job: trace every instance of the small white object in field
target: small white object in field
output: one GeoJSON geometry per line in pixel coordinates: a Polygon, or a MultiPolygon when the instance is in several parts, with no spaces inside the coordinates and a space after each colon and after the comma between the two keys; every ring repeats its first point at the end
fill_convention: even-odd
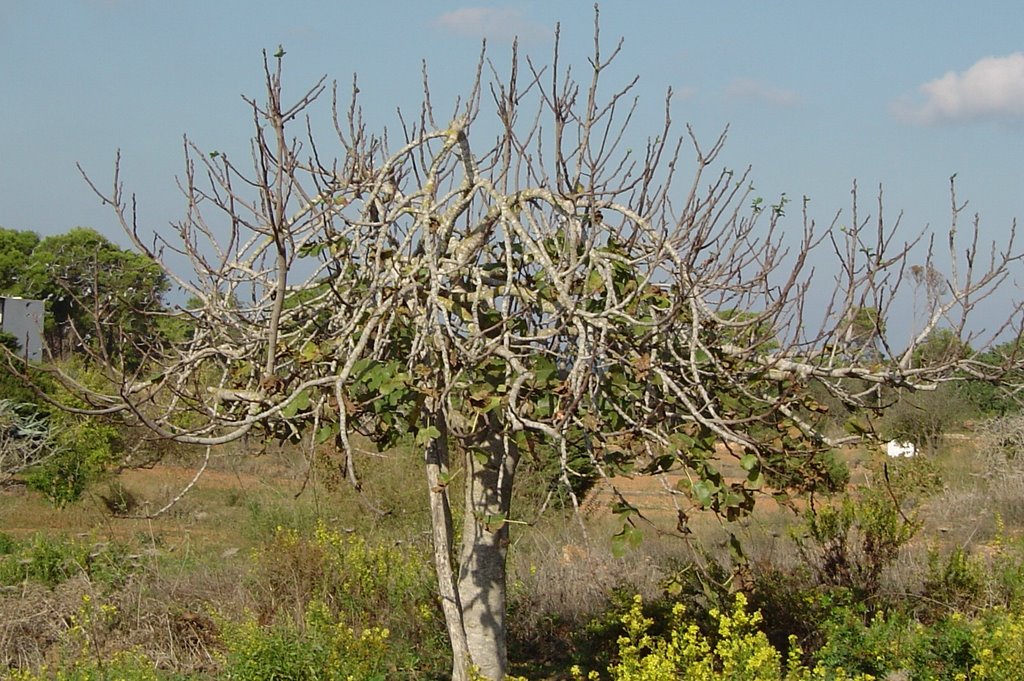
{"type": "Polygon", "coordinates": [[[912,442],[901,442],[896,440],[892,440],[887,443],[886,448],[887,455],[894,458],[903,457],[912,457],[916,455],[916,448],[912,442]]]}

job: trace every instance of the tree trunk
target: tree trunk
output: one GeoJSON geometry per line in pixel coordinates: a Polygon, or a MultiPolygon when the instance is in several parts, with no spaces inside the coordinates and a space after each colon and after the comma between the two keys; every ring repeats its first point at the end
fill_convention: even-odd
{"type": "Polygon", "coordinates": [[[466,491],[462,541],[459,566],[458,593],[462,609],[462,621],[471,660],[483,678],[499,681],[507,675],[508,664],[506,638],[506,560],[509,532],[508,524],[513,476],[518,459],[518,451],[509,438],[501,435],[500,425],[492,422],[480,441],[466,453],[466,491]]]}
{"type": "Polygon", "coordinates": [[[448,446],[447,429],[442,417],[436,421],[441,434],[428,446],[425,458],[435,566],[442,606],[453,654],[452,681],[468,681],[471,655],[463,622],[463,612],[452,566],[453,546],[453,528],[448,493],[448,446]]]}

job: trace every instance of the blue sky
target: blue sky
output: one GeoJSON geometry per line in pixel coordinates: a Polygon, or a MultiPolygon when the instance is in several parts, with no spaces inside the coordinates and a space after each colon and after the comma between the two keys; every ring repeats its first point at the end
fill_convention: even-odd
{"type": "MultiPolygon", "coordinates": [[[[522,51],[541,63],[549,61],[554,24],[562,22],[563,59],[584,69],[592,44],[593,3],[572,0],[505,2],[276,2],[229,0],[0,0],[0,225],[50,234],[87,224],[121,241],[114,219],[89,192],[74,165],[79,161],[102,186],[109,183],[115,150],[122,149],[125,186],[138,195],[142,223],[157,230],[183,214],[174,178],[182,170],[181,136],[186,133],[203,147],[245,152],[250,116],[240,94],[261,95],[261,49],[286,48],[286,77],[294,93],[325,74],[346,86],[357,72],[369,123],[394,126],[396,107],[414,111],[419,101],[420,63],[426,59],[438,104],[468,88],[483,37],[496,64],[506,64],[512,34],[522,36],[522,51]]],[[[622,83],[639,73],[641,106],[636,133],[657,133],[666,87],[675,89],[674,120],[692,123],[699,137],[709,145],[727,123],[731,130],[723,162],[734,169],[752,165],[754,186],[764,195],[810,196],[812,216],[826,224],[837,210],[848,210],[851,182],[858,179],[867,212],[879,183],[885,186],[887,212],[903,211],[907,236],[927,223],[941,229],[949,222],[948,177],[957,173],[959,196],[982,216],[983,238],[1005,240],[1012,218],[1024,215],[1024,9],[1019,2],[874,1],[846,2],[636,1],[602,4],[602,36],[608,49],[622,36],[625,47],[607,83],[622,83]]]]}

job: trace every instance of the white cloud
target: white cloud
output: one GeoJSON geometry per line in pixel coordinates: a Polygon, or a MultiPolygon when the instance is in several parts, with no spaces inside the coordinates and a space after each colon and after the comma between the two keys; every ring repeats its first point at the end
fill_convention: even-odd
{"type": "Polygon", "coordinates": [[[910,122],[922,124],[984,120],[1001,120],[1024,119],[1024,53],[1017,52],[1007,56],[983,58],[961,73],[949,72],[939,78],[923,84],[918,89],[923,97],[923,101],[905,98],[894,103],[893,110],[896,116],[910,122]]]}
{"type": "Polygon", "coordinates": [[[673,95],[677,98],[683,100],[693,99],[698,93],[697,87],[691,86],[684,86],[673,87],[673,95]]]}
{"type": "Polygon", "coordinates": [[[524,14],[520,9],[506,8],[465,7],[442,14],[433,21],[435,25],[457,34],[478,38],[485,38],[509,41],[517,37],[524,40],[547,37],[551,32],[544,27],[525,18],[524,14]]]}
{"type": "Polygon", "coordinates": [[[729,84],[726,88],[725,92],[728,97],[735,99],[761,102],[782,107],[790,107],[799,103],[799,97],[795,91],[776,87],[750,79],[738,79],[729,84]]]}

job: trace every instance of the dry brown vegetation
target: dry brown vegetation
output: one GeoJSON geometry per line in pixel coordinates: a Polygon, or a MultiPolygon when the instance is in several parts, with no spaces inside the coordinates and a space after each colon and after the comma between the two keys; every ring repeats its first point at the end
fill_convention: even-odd
{"type": "MultiPolygon", "coordinates": [[[[417,457],[400,453],[367,457],[362,466],[367,479],[365,500],[339,480],[330,460],[309,470],[302,457],[285,447],[254,457],[226,451],[218,455],[193,489],[166,515],[151,520],[111,515],[110,499],[117,491],[131,498],[129,513],[141,514],[173,497],[193,476],[195,463],[186,456],[147,468],[125,470],[115,478],[94,485],[83,500],[63,510],[53,509],[38,495],[18,485],[6,487],[0,500],[0,530],[22,541],[38,533],[89,543],[97,556],[115,543],[122,547],[116,588],[82,571],[52,587],[30,581],[3,588],[0,598],[0,664],[4,668],[33,668],[66,655],[67,635],[86,595],[116,606],[120,616],[95,639],[102,655],[133,648],[143,652],[162,669],[205,676],[221,668],[219,618],[241,617],[244,612],[267,612],[268,574],[253,575],[253,549],[270,538],[276,526],[311,528],[318,517],[344,528],[366,530],[377,541],[428,545],[426,494],[416,477],[417,457]],[[368,512],[367,503],[383,510],[384,516],[368,512]]],[[[715,571],[730,562],[726,529],[739,535],[749,561],[748,577],[762,569],[790,571],[801,567],[793,536],[809,503],[779,505],[766,496],[751,517],[728,529],[717,517],[690,514],[690,534],[675,533],[677,514],[666,492],[675,486],[674,476],[615,478],[616,492],[639,508],[644,540],[638,549],[616,557],[608,540],[621,526],[621,519],[607,510],[614,496],[607,486],[597,486],[584,506],[585,535],[573,517],[552,509],[529,529],[518,526],[512,536],[510,586],[513,649],[517,656],[530,649],[534,670],[566,657],[566,642],[607,610],[616,593],[640,593],[653,600],[679,580],[732,589],[745,586],[742,575],[731,584],[716,583],[729,575],[715,571]]],[[[921,521],[923,529],[885,574],[885,590],[908,593],[920,587],[931,553],[964,548],[981,557],[1014,540],[1024,528],[1024,463],[1005,455],[1014,432],[1008,423],[996,422],[964,438],[949,438],[935,457],[889,462],[875,446],[844,451],[856,490],[893,484],[897,475],[908,475],[918,482],[897,489],[905,513],[921,521]]],[[[302,598],[298,574],[292,571],[283,581],[302,598]]],[[[521,517],[532,519],[524,502],[521,517]]]]}

